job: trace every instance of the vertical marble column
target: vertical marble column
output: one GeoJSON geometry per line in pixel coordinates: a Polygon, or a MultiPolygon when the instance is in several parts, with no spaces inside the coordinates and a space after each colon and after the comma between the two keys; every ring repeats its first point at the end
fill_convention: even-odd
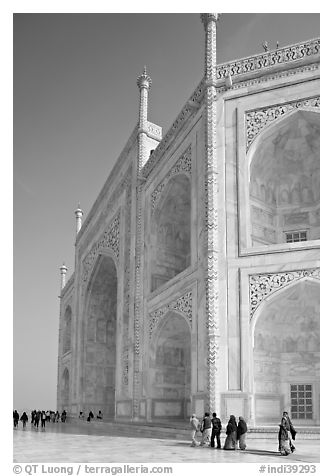
{"type": "Polygon", "coordinates": [[[142,168],[146,159],[146,141],[148,129],[147,128],[148,104],[148,92],[151,85],[151,79],[147,74],[146,67],[144,67],[144,71],[137,79],[137,84],[140,92],[139,101],[138,147],[137,167],[136,178],[136,231],[135,254],[135,288],[134,311],[134,361],[133,384],[133,419],[139,419],[139,400],[141,393],[141,360],[142,355],[141,351],[142,347],[141,343],[142,339],[143,315],[143,266],[144,260],[143,233],[142,194],[142,180],[141,176],[142,168]]]}
{"type": "Polygon", "coordinates": [[[206,321],[208,336],[207,363],[208,377],[207,375],[208,405],[210,411],[219,410],[219,390],[218,367],[219,343],[218,304],[218,214],[218,196],[216,134],[216,25],[220,15],[212,12],[200,15],[205,28],[205,196],[206,218],[205,229],[206,245],[205,249],[206,263],[206,321]]]}

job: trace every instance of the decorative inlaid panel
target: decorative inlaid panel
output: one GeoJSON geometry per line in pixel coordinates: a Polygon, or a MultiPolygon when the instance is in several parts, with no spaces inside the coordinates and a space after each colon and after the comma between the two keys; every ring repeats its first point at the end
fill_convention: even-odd
{"type": "Polygon", "coordinates": [[[292,283],[306,277],[314,278],[320,280],[320,268],[312,268],[310,269],[276,273],[255,274],[249,276],[250,304],[250,318],[251,320],[255,311],[266,297],[280,289],[287,286],[292,283]]]}
{"type": "Polygon", "coordinates": [[[178,160],[165,177],[154,190],[151,195],[151,205],[152,213],[155,208],[168,181],[172,176],[183,172],[191,174],[191,146],[189,146],[184,153],[178,160]]]}
{"type": "Polygon", "coordinates": [[[192,324],[192,291],[188,291],[187,293],[180,297],[176,300],[171,302],[155,311],[149,314],[149,334],[151,338],[153,332],[156,327],[160,321],[165,315],[169,311],[173,310],[182,313],[192,324]]]}
{"type": "Polygon", "coordinates": [[[305,107],[313,107],[320,108],[320,96],[309,98],[263,108],[262,108],[247,112],[245,116],[246,124],[246,144],[247,150],[259,133],[268,125],[280,117],[293,110],[305,107]]]}
{"type": "Polygon", "coordinates": [[[259,71],[281,64],[289,64],[291,63],[307,57],[314,57],[320,54],[320,39],[315,39],[309,41],[273,50],[257,55],[218,65],[216,69],[216,75],[217,79],[222,79],[228,76],[232,76],[259,71]]]}

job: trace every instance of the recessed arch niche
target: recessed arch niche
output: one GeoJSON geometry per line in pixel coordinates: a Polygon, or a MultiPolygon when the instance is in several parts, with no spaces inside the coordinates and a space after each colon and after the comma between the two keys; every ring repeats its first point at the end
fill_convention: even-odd
{"type": "Polygon", "coordinates": [[[61,387],[61,391],[62,395],[60,396],[62,397],[61,399],[63,406],[64,407],[68,407],[69,401],[69,371],[67,367],[65,367],[62,374],[61,387]]]}
{"type": "Polygon", "coordinates": [[[151,233],[151,291],[153,291],[187,268],[191,263],[191,183],[189,178],[184,174],[178,174],[170,179],[166,185],[159,200],[152,216],[151,233]]]}
{"type": "Polygon", "coordinates": [[[248,156],[249,172],[249,193],[250,221],[248,229],[250,233],[250,246],[259,246],[285,243],[293,236],[293,241],[301,231],[307,241],[320,239],[319,221],[320,207],[320,181],[319,177],[320,171],[320,113],[310,110],[297,110],[275,121],[260,134],[250,148],[248,156]]]}
{"type": "Polygon", "coordinates": [[[150,376],[150,393],[153,403],[153,418],[159,418],[168,417],[180,419],[187,418],[188,414],[188,405],[191,395],[191,337],[190,326],[184,317],[176,312],[169,312],[162,320],[152,336],[152,344],[150,348],[149,360],[150,376]]]}
{"type": "Polygon", "coordinates": [[[291,398],[291,385],[311,385],[312,389],[312,411],[305,411],[305,403],[310,404],[310,395],[307,402],[300,400],[297,410],[304,414],[297,420],[297,424],[316,424],[319,418],[319,397],[316,393],[319,387],[319,357],[320,335],[319,310],[320,301],[319,288],[319,283],[305,279],[294,285],[287,286],[268,301],[261,304],[257,311],[253,334],[253,370],[256,424],[272,424],[278,422],[284,409],[290,412],[297,411],[291,398]]]}
{"type": "Polygon", "coordinates": [[[85,350],[84,355],[84,407],[98,413],[100,409],[106,417],[111,418],[115,416],[116,363],[117,333],[117,272],[115,264],[111,256],[105,255],[99,255],[89,282],[86,312],[85,350]]]}
{"type": "Polygon", "coordinates": [[[63,353],[68,353],[71,349],[71,343],[72,323],[72,310],[70,306],[67,306],[64,317],[64,321],[63,342],[63,353]]]}

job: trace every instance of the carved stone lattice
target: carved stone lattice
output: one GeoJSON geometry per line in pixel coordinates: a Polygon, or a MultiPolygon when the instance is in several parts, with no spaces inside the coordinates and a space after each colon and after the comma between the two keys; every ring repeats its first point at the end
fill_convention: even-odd
{"type": "Polygon", "coordinates": [[[246,123],[246,144],[247,150],[259,133],[268,125],[280,117],[293,110],[305,107],[311,107],[320,108],[320,96],[315,96],[317,97],[308,98],[291,102],[273,106],[262,108],[247,112],[245,115],[246,123]]]}
{"type": "Polygon", "coordinates": [[[304,43],[304,42],[294,45],[266,52],[262,54],[253,56],[222,64],[217,66],[216,75],[217,79],[223,79],[230,75],[231,76],[254,72],[275,66],[281,64],[291,63],[304,58],[318,55],[320,51],[320,39],[315,39],[304,43]]]}
{"type": "Polygon", "coordinates": [[[249,276],[250,304],[250,319],[252,319],[254,313],[264,299],[271,294],[284,287],[303,278],[309,277],[311,278],[320,279],[320,271],[318,267],[309,269],[278,273],[256,274],[249,276]]]}
{"type": "Polygon", "coordinates": [[[184,153],[178,160],[168,173],[162,182],[160,182],[151,195],[151,208],[153,212],[169,179],[174,175],[184,172],[190,174],[191,174],[191,146],[189,146],[184,153]]]}
{"type": "Polygon", "coordinates": [[[98,256],[100,248],[108,248],[112,250],[118,262],[119,256],[119,252],[120,242],[119,244],[120,210],[116,216],[111,222],[104,232],[102,237],[93,247],[86,257],[82,260],[82,281],[86,282],[93,266],[98,256]]]}
{"type": "Polygon", "coordinates": [[[192,291],[188,291],[187,293],[180,297],[176,300],[171,302],[155,311],[149,314],[149,334],[150,339],[154,330],[160,321],[165,315],[169,311],[173,310],[178,312],[186,316],[188,320],[192,323],[192,291]]]}

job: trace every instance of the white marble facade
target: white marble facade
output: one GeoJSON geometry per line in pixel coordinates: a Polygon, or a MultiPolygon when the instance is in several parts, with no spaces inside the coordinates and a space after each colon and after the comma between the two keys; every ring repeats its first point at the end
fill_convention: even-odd
{"type": "Polygon", "coordinates": [[[100,410],[110,419],[146,421],[187,419],[192,412],[216,411],[224,420],[231,414],[242,415],[253,425],[276,424],[284,408],[289,411],[298,425],[319,425],[319,55],[319,39],[217,66],[214,36],[218,19],[216,14],[204,14],[203,18],[207,39],[205,76],[163,138],[161,129],[147,120],[150,79],[145,71],[138,79],[140,102],[139,120],[96,201],[77,233],[74,272],[61,291],[58,380],[58,406],[77,416],[79,411],[100,410]]]}

